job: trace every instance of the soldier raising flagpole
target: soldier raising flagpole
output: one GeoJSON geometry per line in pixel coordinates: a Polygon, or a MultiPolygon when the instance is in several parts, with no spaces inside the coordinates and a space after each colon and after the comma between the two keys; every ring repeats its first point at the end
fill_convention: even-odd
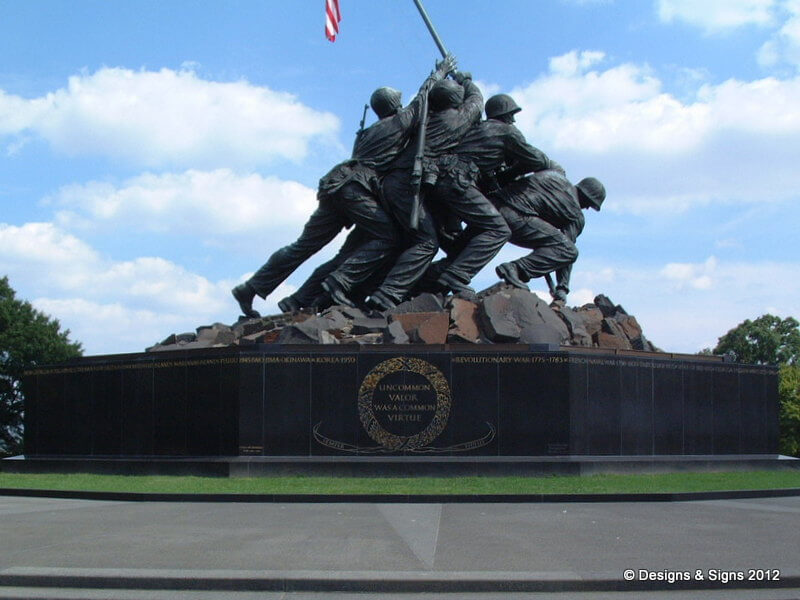
{"type": "MultiPolygon", "coordinates": [[[[414,192],[412,209],[409,226],[413,230],[418,230],[419,222],[423,168],[423,161],[425,152],[426,132],[428,120],[428,100],[427,93],[423,99],[423,109],[418,130],[416,152],[411,175],[411,179],[414,192]]],[[[413,0],[444,59],[449,54],[423,6],[421,0],[413,0]]]]}
{"type": "MultiPolygon", "coordinates": [[[[322,248],[345,227],[356,226],[335,258],[318,268],[297,292],[277,304],[285,312],[303,308],[323,308],[332,304],[354,306],[362,301],[366,306],[383,312],[408,299],[431,265],[441,243],[449,257],[432,279],[431,292],[475,296],[470,282],[512,236],[510,224],[481,190],[482,181],[493,180],[499,170],[515,176],[551,168],[551,161],[544,153],[528,144],[513,122],[521,108],[506,94],[496,94],[485,103],[487,121],[481,121],[484,105],[483,96],[468,73],[455,70],[455,58],[448,52],[420,0],[413,1],[443,58],[410,104],[403,108],[400,91],[386,86],[376,89],[369,101],[379,120],[365,129],[363,116],[350,159],[337,165],[319,181],[318,206],[295,242],[273,253],[249,280],[231,290],[245,316],[259,316],[251,305],[256,295],[265,298],[303,262],[322,248]]],[[[518,278],[543,276],[555,267],[561,268],[555,292],[563,302],[568,282],[567,259],[547,263],[548,270],[540,271],[544,251],[534,249],[534,255],[503,266],[498,275],[521,288],[518,278]]],[[[326,0],[326,38],[335,41],[341,16],[338,0],[326,0]]]]}

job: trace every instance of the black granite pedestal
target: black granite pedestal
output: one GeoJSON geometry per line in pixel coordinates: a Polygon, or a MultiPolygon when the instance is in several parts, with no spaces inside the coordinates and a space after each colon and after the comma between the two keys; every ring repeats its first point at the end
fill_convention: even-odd
{"type": "Polygon", "coordinates": [[[146,463],[157,458],[183,461],[191,457],[204,457],[209,464],[222,459],[252,465],[277,462],[420,464],[545,461],[564,465],[572,458],[653,460],[725,457],[777,457],[778,447],[777,369],[769,367],[735,364],[711,357],[565,348],[546,350],[524,346],[266,346],[91,357],[32,370],[25,376],[25,456],[30,459],[113,459],[146,463]]]}

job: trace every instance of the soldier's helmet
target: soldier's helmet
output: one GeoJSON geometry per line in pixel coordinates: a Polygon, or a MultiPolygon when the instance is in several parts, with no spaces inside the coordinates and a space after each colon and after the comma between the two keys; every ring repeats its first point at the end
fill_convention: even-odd
{"type": "Polygon", "coordinates": [[[506,94],[496,94],[488,99],[485,104],[485,111],[488,118],[495,118],[507,114],[514,114],[522,110],[510,96],[506,94]]]}
{"type": "Polygon", "coordinates": [[[440,111],[449,108],[456,108],[463,103],[464,95],[464,88],[454,80],[448,79],[443,79],[434,84],[429,93],[429,102],[430,106],[433,111],[440,111]]]}
{"type": "Polygon", "coordinates": [[[587,177],[578,182],[575,186],[579,192],[590,206],[596,210],[599,211],[602,204],[606,196],[606,191],[602,183],[594,177],[587,177]]]}
{"type": "Polygon", "coordinates": [[[401,96],[401,92],[391,87],[381,87],[374,91],[370,98],[370,103],[371,107],[376,114],[380,119],[393,115],[402,105],[401,96]]]}

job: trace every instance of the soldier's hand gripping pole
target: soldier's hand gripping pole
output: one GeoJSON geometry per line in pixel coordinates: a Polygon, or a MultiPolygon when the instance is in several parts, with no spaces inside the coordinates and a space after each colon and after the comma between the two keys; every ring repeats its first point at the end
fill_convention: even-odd
{"type": "MultiPolygon", "coordinates": [[[[409,226],[413,231],[419,227],[420,199],[423,170],[423,162],[425,147],[425,133],[427,124],[428,100],[426,91],[422,99],[421,110],[415,157],[411,177],[411,181],[414,192],[409,226]]],[[[443,58],[447,58],[448,52],[432,23],[420,0],[413,0],[443,58]]]]}

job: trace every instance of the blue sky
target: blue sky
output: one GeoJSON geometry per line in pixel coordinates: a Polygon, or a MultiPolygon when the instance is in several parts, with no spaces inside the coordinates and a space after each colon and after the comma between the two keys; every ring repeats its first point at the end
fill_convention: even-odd
{"type": "MultiPolygon", "coordinates": [[[[270,253],[294,239],[314,206],[317,179],[349,153],[364,103],[376,87],[391,84],[410,98],[437,58],[437,51],[411,0],[340,0],[343,18],[336,43],[324,39],[324,0],[194,2],[0,1],[0,267],[20,296],[61,321],[90,354],[139,351],[169,335],[215,321],[234,322],[239,312],[228,290],[260,266],[270,253]]],[[[651,341],[668,351],[697,352],[743,320],[766,313],[800,317],[800,258],[796,231],[800,216],[800,0],[501,0],[426,0],[425,4],[446,45],[487,93],[510,92],[523,108],[517,123],[530,142],[564,165],[573,182],[592,174],[607,184],[608,196],[602,212],[588,214],[568,303],[581,304],[603,292],[638,317],[651,341]]],[[[337,239],[256,308],[266,314],[339,246],[337,239]]],[[[508,244],[473,283],[479,289],[495,283],[494,265],[525,252],[508,244]]]]}

